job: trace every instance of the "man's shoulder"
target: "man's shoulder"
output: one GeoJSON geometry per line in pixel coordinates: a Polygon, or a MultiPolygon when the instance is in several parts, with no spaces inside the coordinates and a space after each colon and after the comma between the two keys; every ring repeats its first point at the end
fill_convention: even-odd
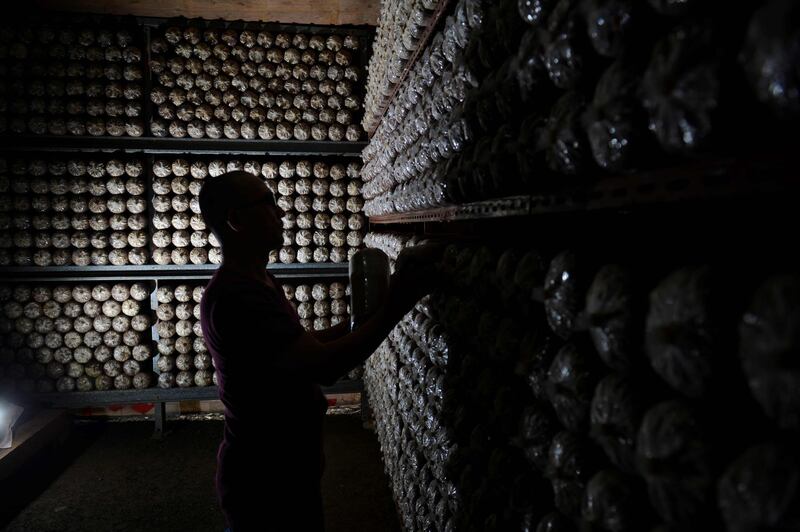
{"type": "Polygon", "coordinates": [[[221,281],[215,278],[208,284],[203,297],[203,306],[208,309],[213,307],[219,309],[232,308],[239,308],[243,306],[264,305],[271,305],[279,303],[276,295],[269,288],[258,283],[238,279],[221,281]]]}

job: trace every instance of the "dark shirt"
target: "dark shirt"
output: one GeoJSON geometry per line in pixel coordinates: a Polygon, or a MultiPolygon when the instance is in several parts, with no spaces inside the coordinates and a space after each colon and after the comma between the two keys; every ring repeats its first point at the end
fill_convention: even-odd
{"type": "Polygon", "coordinates": [[[266,511],[271,503],[277,511],[289,513],[319,511],[321,520],[321,499],[308,508],[307,501],[319,498],[319,482],[324,465],[322,450],[322,424],[327,402],[318,385],[307,376],[281,368],[276,362],[303,330],[296,312],[288,301],[276,280],[270,275],[275,288],[222,268],[216,273],[206,287],[201,305],[201,323],[204,337],[217,371],[219,395],[225,410],[224,438],[218,450],[217,489],[221,504],[231,527],[235,530],[244,528],[242,516],[266,511]],[[267,494],[265,485],[278,487],[284,497],[267,494]],[[262,492],[256,497],[252,483],[254,479],[261,482],[262,492]]]}

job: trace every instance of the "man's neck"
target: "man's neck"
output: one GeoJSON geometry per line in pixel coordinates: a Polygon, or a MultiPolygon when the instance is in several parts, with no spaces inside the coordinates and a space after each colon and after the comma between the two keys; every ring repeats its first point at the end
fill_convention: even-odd
{"type": "Polygon", "coordinates": [[[266,270],[266,260],[261,259],[231,250],[223,250],[223,260],[221,265],[221,269],[261,282],[272,285],[266,270]]]}

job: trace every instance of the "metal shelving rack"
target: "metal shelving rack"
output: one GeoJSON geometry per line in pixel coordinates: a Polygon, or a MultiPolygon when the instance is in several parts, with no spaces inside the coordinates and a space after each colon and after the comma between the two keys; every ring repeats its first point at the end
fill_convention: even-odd
{"type": "Polygon", "coordinates": [[[447,205],[438,208],[368,217],[371,224],[402,224],[507,218],[557,213],[575,213],[607,210],[634,209],[643,207],[720,199],[755,198],[770,198],[785,192],[800,190],[793,165],[791,148],[750,156],[716,158],[688,163],[675,167],[635,173],[630,175],[607,177],[556,192],[506,197],[456,205],[447,205]]]}
{"type": "MultiPolygon", "coordinates": [[[[242,154],[358,157],[368,142],[295,140],[230,139],[153,137],[150,133],[149,125],[153,115],[149,95],[153,87],[150,66],[150,37],[153,29],[167,24],[182,25],[188,22],[218,29],[262,29],[275,32],[286,31],[312,34],[354,34],[362,40],[359,62],[365,70],[374,32],[373,28],[366,26],[322,26],[303,24],[284,24],[280,23],[189,19],[181,17],[172,18],[154,17],[134,17],[141,31],[143,53],[142,65],[144,74],[143,98],[144,108],[142,119],[145,126],[145,134],[140,137],[123,136],[115,137],[107,135],[95,136],[12,135],[8,134],[0,136],[0,151],[122,151],[128,153],[154,153],[242,154]]],[[[62,13],[67,16],[73,16],[73,13],[62,13]]],[[[112,14],[106,18],[115,18],[112,14]]],[[[449,0],[441,0],[444,4],[449,0]]],[[[359,94],[363,97],[363,89],[359,94]]]]}
{"type": "MultiPolygon", "coordinates": [[[[351,142],[243,139],[178,138],[150,136],[149,125],[153,114],[149,96],[152,86],[149,63],[151,29],[163,24],[185,24],[189,19],[168,19],[153,17],[135,17],[142,31],[145,55],[142,62],[145,74],[143,91],[145,135],[140,137],[23,135],[0,135],[0,153],[110,153],[141,154],[147,168],[145,174],[147,189],[152,195],[152,165],[154,157],[161,154],[223,155],[357,158],[366,145],[366,141],[351,142]]],[[[19,282],[150,281],[157,288],[160,282],[195,281],[209,279],[219,266],[214,264],[194,265],[148,265],[107,266],[0,267],[0,282],[19,282]]],[[[40,394],[35,397],[37,401],[56,407],[66,408],[143,403],[155,403],[156,437],[164,436],[166,424],[166,403],[189,400],[213,400],[219,398],[216,386],[184,388],[100,391],[40,394]]],[[[363,40],[360,62],[365,66],[375,29],[353,26],[333,27],[293,24],[204,21],[209,27],[262,28],[272,31],[300,31],[308,33],[353,33],[363,40]]],[[[348,276],[348,263],[297,263],[293,264],[270,264],[267,269],[278,279],[292,280],[307,279],[342,279],[348,276]]],[[[354,393],[363,392],[363,381],[344,380],[322,389],[325,394],[354,393]]],[[[152,247],[152,225],[148,225],[150,243],[152,247]]],[[[153,327],[151,333],[154,341],[158,339],[153,327]]],[[[155,308],[155,298],[151,296],[151,307],[155,308]]],[[[147,216],[151,216],[149,200],[147,216]]]]}
{"type": "Polygon", "coordinates": [[[369,217],[370,223],[381,224],[435,222],[443,222],[487,218],[499,218],[519,216],[524,216],[530,214],[531,198],[527,196],[514,196],[510,197],[464,204],[445,206],[438,208],[369,217]]]}
{"type": "MultiPolygon", "coordinates": [[[[154,313],[158,303],[155,294],[161,282],[170,283],[208,280],[219,266],[211,264],[207,265],[167,266],[154,265],[132,266],[71,266],[36,268],[0,268],[0,282],[42,282],[135,281],[152,283],[153,289],[150,298],[150,310],[154,313]]],[[[155,437],[159,438],[165,436],[167,419],[166,404],[170,402],[207,400],[218,400],[217,386],[174,388],[163,389],[156,386],[142,389],[37,394],[34,398],[38,403],[60,408],[76,408],[145,403],[154,403],[155,437]]],[[[312,264],[271,265],[267,268],[278,280],[317,279],[346,279],[348,274],[348,265],[330,263],[312,264]]],[[[343,380],[322,389],[326,395],[348,393],[362,393],[362,409],[365,403],[362,381],[343,380]]],[[[154,324],[150,329],[151,341],[157,343],[158,335],[154,324]]],[[[151,359],[153,372],[157,375],[157,355],[151,359]]]]}
{"type": "MultiPolygon", "coordinates": [[[[154,403],[155,438],[161,438],[167,433],[167,425],[166,404],[170,402],[191,401],[209,401],[218,399],[218,390],[216,386],[206,387],[172,388],[167,389],[151,388],[140,390],[118,390],[40,394],[35,397],[37,402],[56,408],[68,408],[72,409],[116,405],[146,403],[154,403]]],[[[322,387],[323,393],[327,395],[354,393],[363,393],[364,388],[362,381],[343,380],[326,387],[322,387]]]]}
{"type": "MultiPolygon", "coordinates": [[[[73,408],[90,406],[145,402],[164,402],[190,400],[212,400],[217,399],[217,386],[208,386],[206,387],[174,388],[165,389],[157,388],[151,388],[143,390],[120,390],[58,393],[41,394],[36,397],[42,401],[57,407],[68,407],[73,408]]],[[[363,387],[359,381],[341,381],[333,385],[321,388],[326,394],[349,393],[359,392],[363,387]]]]}
{"type": "Polygon", "coordinates": [[[321,156],[358,157],[366,145],[366,141],[348,142],[280,140],[264,140],[152,137],[118,137],[100,136],[96,137],[78,136],[25,135],[2,137],[3,150],[10,151],[65,152],[92,152],[115,151],[127,153],[166,154],[189,153],[194,154],[299,156],[321,156]]]}
{"type": "MultiPolygon", "coordinates": [[[[29,281],[56,280],[69,282],[89,280],[96,281],[122,280],[153,281],[191,279],[210,279],[219,266],[214,264],[205,264],[201,265],[174,265],[76,266],[32,267],[0,267],[0,281],[29,281]]],[[[329,278],[340,278],[348,276],[348,263],[308,263],[306,264],[271,264],[266,269],[278,279],[329,278]]]]}

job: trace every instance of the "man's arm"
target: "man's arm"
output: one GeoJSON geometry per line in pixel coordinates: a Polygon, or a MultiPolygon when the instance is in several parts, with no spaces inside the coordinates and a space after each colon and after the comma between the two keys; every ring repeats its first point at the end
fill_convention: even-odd
{"type": "Polygon", "coordinates": [[[327,343],[340,338],[350,332],[350,326],[349,319],[337,325],[323,330],[311,332],[312,336],[319,342],[323,343],[327,343]]]}
{"type": "Polygon", "coordinates": [[[324,385],[331,385],[350,370],[366,360],[379,346],[403,315],[395,316],[385,305],[365,323],[354,331],[335,340],[324,343],[308,332],[301,333],[287,348],[283,356],[279,358],[278,365],[287,370],[307,375],[314,381],[324,385]]]}
{"type": "MultiPolygon", "coordinates": [[[[266,349],[269,353],[270,365],[287,373],[322,384],[332,384],[340,377],[369,357],[388,334],[394,326],[422,295],[415,289],[395,290],[390,289],[390,296],[371,318],[352,333],[347,333],[327,342],[321,341],[293,320],[277,299],[272,302],[255,292],[229,293],[214,306],[213,312],[217,320],[220,335],[230,345],[246,345],[255,347],[266,341],[266,349]],[[391,297],[392,292],[403,295],[391,297]],[[411,302],[411,294],[417,294],[411,302]]],[[[332,336],[345,329],[346,325],[340,325],[328,330],[332,336]]]]}
{"type": "Polygon", "coordinates": [[[307,375],[316,382],[326,385],[331,384],[354,367],[365,361],[377,348],[395,326],[419,299],[430,292],[436,283],[436,274],[434,269],[428,267],[422,268],[411,266],[402,271],[399,270],[392,276],[388,296],[383,305],[364,323],[354,331],[327,342],[322,342],[310,333],[304,332],[297,336],[288,346],[276,362],[281,368],[307,375]]]}

